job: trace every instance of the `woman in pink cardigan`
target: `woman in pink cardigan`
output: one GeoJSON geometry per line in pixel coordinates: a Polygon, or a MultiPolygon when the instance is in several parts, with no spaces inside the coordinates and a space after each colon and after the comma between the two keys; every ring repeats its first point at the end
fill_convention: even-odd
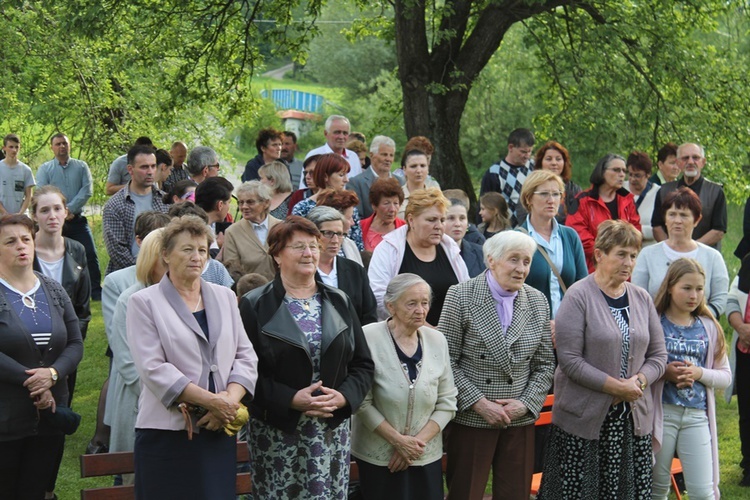
{"type": "Polygon", "coordinates": [[[594,273],[572,285],[565,294],[556,317],[556,346],[559,365],[555,373],[553,419],[546,455],[543,478],[538,499],[613,498],[620,500],[651,499],[652,475],[652,439],[654,406],[662,403],[653,399],[651,386],[663,376],[667,356],[661,323],[648,292],[628,282],[641,244],[641,234],[632,224],[621,220],[608,220],[599,226],[593,252],[596,269],[594,273]]]}

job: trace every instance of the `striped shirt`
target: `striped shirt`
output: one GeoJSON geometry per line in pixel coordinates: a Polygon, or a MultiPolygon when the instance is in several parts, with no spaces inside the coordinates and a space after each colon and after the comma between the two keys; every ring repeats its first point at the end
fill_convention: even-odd
{"type": "Polygon", "coordinates": [[[0,284],[4,289],[7,300],[20,319],[28,330],[37,347],[41,350],[45,349],[50,342],[52,326],[49,303],[41,283],[38,279],[34,287],[26,293],[21,292],[4,280],[0,279],[0,284]]]}

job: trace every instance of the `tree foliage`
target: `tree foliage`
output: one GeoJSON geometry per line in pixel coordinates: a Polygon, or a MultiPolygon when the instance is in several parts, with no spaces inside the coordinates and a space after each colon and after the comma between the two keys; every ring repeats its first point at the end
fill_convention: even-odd
{"type": "Polygon", "coordinates": [[[322,10],[318,23],[319,35],[310,42],[308,59],[303,73],[321,84],[344,88],[347,92],[347,96],[350,101],[365,97],[378,88],[377,80],[383,71],[392,73],[396,68],[396,59],[392,41],[368,24],[365,30],[362,21],[378,19],[381,12],[368,5],[361,12],[351,3],[336,2],[328,5],[322,10]]]}
{"type": "Polygon", "coordinates": [[[136,136],[147,135],[165,147],[175,139],[215,146],[224,138],[227,129],[252,121],[262,112],[249,81],[253,71],[263,63],[263,48],[271,56],[287,56],[304,61],[306,44],[317,31],[314,23],[321,6],[320,0],[313,0],[301,6],[299,0],[282,0],[271,2],[240,0],[105,0],[98,2],[63,0],[58,2],[26,1],[3,1],[0,26],[0,50],[4,55],[5,77],[0,80],[0,97],[3,101],[2,127],[22,135],[26,153],[36,153],[40,160],[50,156],[46,141],[59,130],[70,135],[75,155],[88,160],[100,184],[113,157],[127,147],[136,136]],[[299,22],[292,17],[296,11],[299,22]]]}
{"type": "MultiPolygon", "coordinates": [[[[351,90],[352,99],[344,106],[368,135],[384,132],[397,136],[403,129],[395,113],[402,112],[405,135],[428,135],[436,145],[433,173],[444,185],[473,191],[465,160],[478,172],[504,153],[506,133],[518,126],[532,126],[540,140],[555,138],[570,147],[579,174],[607,151],[627,152],[637,148],[653,153],[663,142],[695,140],[706,145],[709,158],[708,176],[727,183],[730,197],[738,200],[746,183],[738,166],[746,162],[748,50],[746,5],[740,0],[454,0],[392,0],[375,4],[355,0],[363,12],[343,33],[356,45],[321,38],[313,48],[320,56],[309,65],[318,77],[335,76],[351,90]],[[397,70],[388,54],[389,42],[394,44],[397,70]],[[376,33],[381,41],[366,38],[376,33]]],[[[56,2],[6,0],[0,13],[0,46],[6,71],[0,83],[4,128],[21,133],[26,151],[47,158],[46,139],[55,131],[66,131],[101,179],[111,158],[137,135],[148,134],[164,145],[176,137],[213,145],[242,124],[252,129],[268,118],[268,111],[258,106],[250,76],[269,58],[287,57],[304,64],[309,41],[323,29],[315,23],[321,17],[324,0],[253,0],[61,0],[56,2]]],[[[329,9],[331,18],[349,20],[355,17],[343,0],[336,0],[329,9]]]]}
{"type": "Polygon", "coordinates": [[[540,96],[546,109],[534,119],[535,130],[542,138],[553,138],[567,145],[575,157],[585,160],[576,164],[588,174],[597,158],[610,151],[626,154],[636,148],[653,154],[666,142],[699,142],[706,147],[708,158],[707,176],[725,183],[729,194],[735,200],[744,199],[741,165],[749,160],[744,146],[749,131],[746,118],[748,111],[746,80],[743,76],[748,67],[747,50],[741,50],[747,25],[744,15],[733,6],[718,2],[683,3],[651,1],[603,3],[586,11],[563,8],[536,17],[525,24],[527,45],[536,55],[536,71],[549,91],[540,96]]]}

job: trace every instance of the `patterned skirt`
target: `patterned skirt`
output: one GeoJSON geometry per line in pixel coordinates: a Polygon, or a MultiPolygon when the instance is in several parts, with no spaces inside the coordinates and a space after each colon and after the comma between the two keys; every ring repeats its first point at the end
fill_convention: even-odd
{"type": "Polygon", "coordinates": [[[334,429],[329,428],[325,419],[315,418],[302,415],[294,433],[289,434],[256,419],[251,418],[248,431],[248,441],[254,500],[315,499],[327,500],[346,499],[348,491],[350,455],[350,423],[348,419],[334,429]]]}
{"type": "Polygon", "coordinates": [[[634,500],[650,500],[652,483],[652,448],[651,435],[637,437],[633,431],[633,418],[628,406],[621,404],[610,410],[602,426],[598,440],[588,440],[568,433],[552,424],[538,500],[568,500],[575,499],[590,500],[603,499],[634,500]]]}

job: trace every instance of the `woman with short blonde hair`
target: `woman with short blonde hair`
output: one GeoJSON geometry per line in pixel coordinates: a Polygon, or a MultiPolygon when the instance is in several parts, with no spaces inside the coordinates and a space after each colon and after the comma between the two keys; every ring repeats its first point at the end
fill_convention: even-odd
{"type": "Polygon", "coordinates": [[[443,301],[450,286],[469,279],[468,269],[460,254],[460,249],[454,240],[444,233],[444,223],[450,202],[442,193],[439,188],[429,188],[414,192],[405,214],[407,224],[386,234],[373,253],[368,272],[369,279],[378,303],[378,316],[381,320],[387,318],[388,314],[384,302],[384,296],[388,283],[399,273],[410,272],[422,277],[431,286],[433,293],[433,300],[427,321],[429,325],[435,326],[441,314],[443,301]]]}
{"type": "Polygon", "coordinates": [[[516,230],[529,234],[538,244],[526,283],[540,291],[545,295],[550,305],[552,334],[554,339],[554,317],[567,288],[577,281],[588,275],[585,259],[581,242],[575,231],[558,223],[560,201],[565,198],[564,185],[562,178],[550,170],[534,170],[525,180],[519,198],[528,215],[516,230]]]}
{"type": "Polygon", "coordinates": [[[667,358],[662,327],[653,302],[647,292],[629,281],[642,240],[640,232],[631,223],[621,220],[606,220],[599,226],[593,252],[596,269],[594,273],[572,285],[563,299],[555,319],[558,367],[555,373],[555,409],[546,453],[543,477],[538,497],[541,500],[563,498],[613,498],[634,500],[651,498],[653,449],[654,413],[660,412],[661,400],[655,399],[652,387],[664,374],[667,358]]]}

